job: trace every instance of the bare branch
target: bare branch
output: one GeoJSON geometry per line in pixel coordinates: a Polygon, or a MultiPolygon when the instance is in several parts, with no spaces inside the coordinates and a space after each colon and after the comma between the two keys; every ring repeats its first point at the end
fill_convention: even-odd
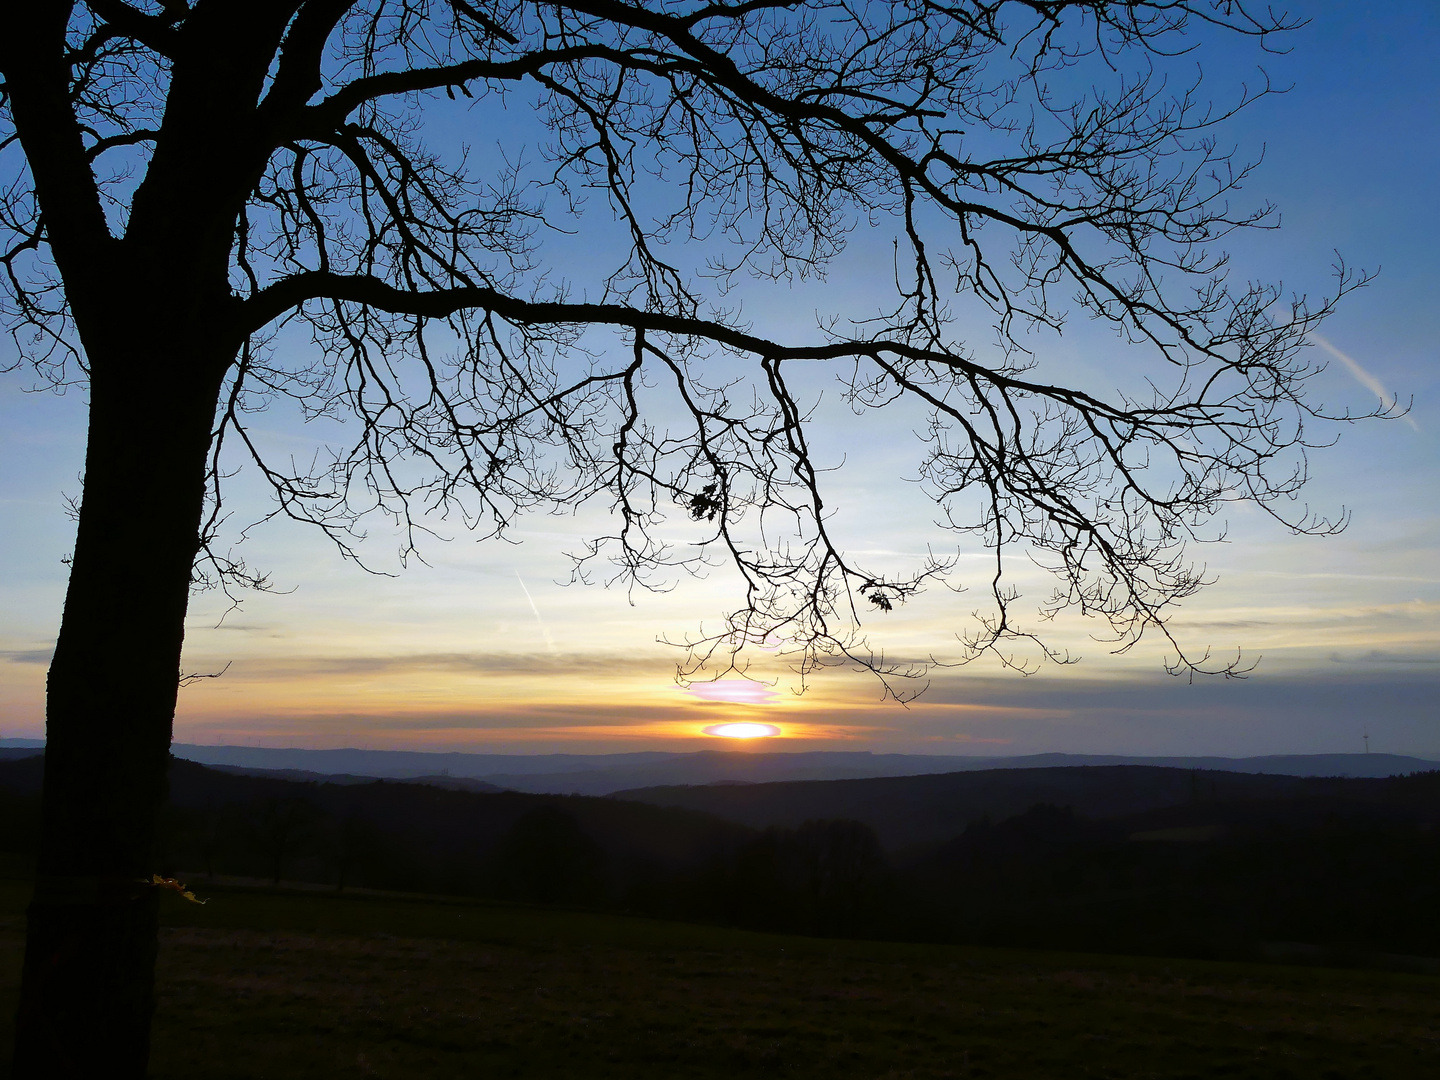
{"type": "MultiPolygon", "coordinates": [[[[316,0],[266,6],[240,28],[178,3],[153,16],[125,4],[94,5],[54,42],[65,87],[76,158],[134,254],[164,253],[136,275],[206,267],[205,322],[237,349],[212,447],[210,507],[195,582],[265,588],[269,581],[217,546],[225,455],[239,452],[273,487],[277,513],[314,524],[357,560],[368,517],[379,515],[401,531],[403,559],[446,514],[485,535],[503,535],[518,513],[605,501],[616,524],[576,552],[578,578],[606,559],[628,588],[669,588],[671,576],[728,564],[743,580],[743,602],[718,629],[692,637],[683,678],[743,669],[757,644],[789,656],[801,681],[828,662],[869,667],[897,699],[911,696],[931,665],[989,656],[1025,672],[1041,661],[1071,662],[1021,621],[999,552],[1019,545],[1056,578],[1041,620],[1070,609],[1096,619],[1116,652],[1159,633],[1183,670],[1243,674],[1246,661],[1215,660],[1170,638],[1169,614],[1210,580],[1186,555],[1228,503],[1248,499],[1294,528],[1322,532],[1342,525],[1299,508],[1314,424],[1355,419],[1309,403],[1306,336],[1363,277],[1338,266],[1335,292],[1317,301],[1233,279],[1221,241],[1234,230],[1272,226],[1269,207],[1231,208],[1251,168],[1217,141],[1225,120],[1271,92],[1265,79],[1215,106],[1175,61],[1213,36],[1251,37],[1264,50],[1295,21],[1237,3],[961,0],[951,4],[830,6],[787,0],[661,6],[601,0],[544,5],[453,0],[316,0]],[[919,478],[949,531],[995,558],[976,588],[983,605],[946,656],[886,658],[871,650],[863,628],[957,570],[954,557],[934,554],[907,568],[858,565],[837,533],[825,467],[812,450],[813,402],[796,388],[799,362],[832,365],[850,409],[921,409],[919,478]],[[875,282],[876,310],[824,318],[808,341],[754,331],[723,300],[747,276],[779,282],[824,274],[858,226],[892,229],[895,261],[875,282]],[[1156,362],[1155,374],[1125,392],[1078,386],[1029,350],[1029,328],[1060,329],[1074,310],[1103,321],[1156,362]],[[352,436],[302,462],[267,461],[247,418],[280,398],[310,416],[350,417],[352,436]],[[541,159],[506,145],[505,109],[549,132],[541,159]],[[550,237],[579,235],[592,258],[573,281],[556,272],[550,237]],[[961,309],[990,318],[998,347],[988,357],[955,338],[961,309]],[[279,329],[310,332],[316,350],[302,361],[265,343],[279,329]],[[223,69],[183,53],[172,68],[151,42],[224,52],[223,69]],[[450,126],[427,142],[430,104],[451,112],[450,126]],[[498,154],[468,143],[495,126],[498,154]],[[98,186],[90,168],[120,161],[98,186]]],[[[37,364],[76,346],[69,312],[81,278],[48,269],[65,249],[54,218],[23,185],[0,199],[4,276],[37,364]]],[[[62,160],[29,125],[23,152],[53,171],[62,160]]],[[[21,66],[3,90],[8,108],[38,100],[21,66]]]]}

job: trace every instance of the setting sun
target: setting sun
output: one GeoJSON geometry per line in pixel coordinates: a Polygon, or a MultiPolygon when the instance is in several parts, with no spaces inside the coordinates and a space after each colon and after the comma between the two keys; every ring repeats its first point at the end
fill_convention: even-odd
{"type": "Polygon", "coordinates": [[[703,729],[706,735],[735,739],[766,738],[780,735],[780,729],[774,725],[754,722],[735,722],[709,726],[703,729]]]}

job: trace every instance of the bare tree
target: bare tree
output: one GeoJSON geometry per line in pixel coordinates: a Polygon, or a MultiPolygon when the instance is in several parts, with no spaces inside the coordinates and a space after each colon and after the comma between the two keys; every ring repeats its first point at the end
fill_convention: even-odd
{"type": "MultiPolygon", "coordinates": [[[[685,675],[724,672],[748,643],[783,647],[801,674],[835,661],[870,665],[899,697],[918,670],[876,660],[859,633],[860,614],[888,611],[952,569],[941,557],[897,575],[860,566],[832,533],[795,362],[829,362],[856,411],[912,401],[930,416],[920,474],[954,529],[996,553],[989,606],[965,637],[965,655],[1009,655],[1017,626],[997,552],[1027,545],[1058,578],[1046,613],[1074,607],[1109,624],[1117,649],[1164,629],[1168,610],[1203,584],[1182,546],[1230,500],[1249,500],[1303,530],[1332,524],[1286,513],[1305,480],[1307,333],[1355,279],[1318,304],[1231,278],[1219,243],[1233,228],[1270,225],[1269,208],[1237,213],[1229,200],[1249,171],[1220,144],[1217,128],[1268,86],[1216,107],[1176,79],[1180,52],[1209,40],[1265,46],[1289,25],[1234,0],[833,0],[32,0],[0,14],[5,302],[21,365],[89,394],[90,430],[71,579],[49,683],[42,853],[30,916],[15,1075],[144,1074],[157,924],[150,877],[155,817],[163,796],[187,599],[196,584],[264,584],[220,545],[221,479],[238,449],[272,483],[281,512],[322,527],[348,554],[367,514],[393,517],[410,539],[436,511],[497,534],[525,510],[608,500],[615,525],[586,551],[640,581],[658,568],[726,561],[744,577],[744,597],[720,633],[697,638],[685,675]],[[874,275],[875,311],[824,322],[805,340],[777,341],[743,323],[724,297],[749,275],[783,282],[824,273],[855,226],[893,226],[896,258],[874,275]],[[1066,384],[1025,348],[1030,327],[1058,329],[1068,310],[1102,321],[1154,363],[1147,382],[1107,397],[1066,384]],[[278,397],[313,415],[348,415],[356,439],[310,469],[268,460],[246,427],[250,413],[278,397]],[[967,348],[956,327],[981,309],[995,327],[994,344],[967,348]],[[677,514],[705,535],[672,547],[663,523],[677,514]],[[586,256],[566,275],[553,262],[555,244],[586,256]],[[519,146],[527,129],[546,133],[539,150],[519,146]]],[[[1176,648],[1176,670],[1237,670],[1176,648]]]]}

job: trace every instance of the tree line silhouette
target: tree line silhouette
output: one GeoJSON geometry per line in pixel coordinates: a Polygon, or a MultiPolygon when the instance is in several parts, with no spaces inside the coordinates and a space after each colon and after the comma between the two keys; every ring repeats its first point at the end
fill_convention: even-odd
{"type": "MultiPolygon", "coordinates": [[[[1440,956],[1440,931],[1433,918],[1440,896],[1440,772],[1381,780],[1251,778],[1171,770],[1167,785],[1142,775],[1160,806],[1092,817],[1047,802],[1001,817],[971,816],[948,841],[886,851],[870,824],[852,819],[813,819],[796,826],[756,828],[695,811],[614,798],[473,792],[414,782],[303,782],[225,772],[175,759],[160,834],[160,866],[198,886],[238,877],[263,882],[455,895],[505,902],[597,909],[809,934],[1220,957],[1258,956],[1284,942],[1322,949],[1332,961],[1348,952],[1440,956]]],[[[32,853],[37,833],[39,757],[0,764],[0,811],[7,850],[32,853]]],[[[1062,774],[1046,782],[1079,786],[1087,770],[1042,770],[1062,774]]],[[[994,779],[1034,783],[1017,771],[994,779]]]]}

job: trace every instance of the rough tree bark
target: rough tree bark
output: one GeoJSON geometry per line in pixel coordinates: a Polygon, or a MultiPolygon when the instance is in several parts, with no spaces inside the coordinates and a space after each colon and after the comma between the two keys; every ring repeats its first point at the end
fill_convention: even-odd
{"type": "Polygon", "coordinates": [[[91,408],[84,488],[64,616],[48,681],[41,855],[29,918],[15,1056],[15,1076],[143,1075],[147,1058],[156,940],[156,899],[147,887],[156,815],[163,799],[185,607],[196,547],[213,405],[196,410],[197,396],[214,399],[219,376],[159,290],[172,283],[149,279],[117,259],[93,185],[80,184],[85,147],[67,99],[68,65],[63,58],[68,4],[35,4],[10,10],[6,45],[0,46],[12,110],[23,137],[36,189],[89,364],[91,408]]]}
{"type": "MultiPolygon", "coordinates": [[[[197,182],[223,164],[191,151],[155,173],[147,197],[135,199],[125,239],[112,238],[94,185],[75,182],[89,175],[80,127],[68,101],[69,66],[63,58],[70,4],[28,4],[12,21],[3,55],[8,93],[88,371],[90,422],[77,535],[60,632],[47,683],[47,733],[40,858],[28,925],[14,1061],[16,1076],[144,1076],[148,1059],[156,944],[157,900],[151,887],[156,819],[163,803],[186,609],[200,533],[214,416],[220,386],[242,340],[229,330],[228,256],[234,217],[214,214],[215,186],[197,182]]],[[[196,94],[188,119],[220,104],[214,95],[196,94]]],[[[188,115],[179,110],[171,122],[183,129],[188,115]]]]}
{"type": "Polygon", "coordinates": [[[91,413],[84,491],[63,620],[49,676],[41,854],[29,916],[15,1056],[16,1076],[143,1076],[147,1066],[156,943],[156,896],[150,886],[156,818],[166,794],[166,773],[188,594],[198,542],[214,404],[227,357],[175,333],[169,319],[143,318],[119,311],[105,347],[87,341],[92,370],[91,413]],[[135,378],[142,367],[157,377],[135,378]]]}
{"type": "MultiPolygon", "coordinates": [[[[165,119],[169,152],[136,194],[123,240],[112,236],[91,174],[83,127],[72,108],[66,33],[74,5],[54,1],[7,9],[1,54],[8,98],[88,371],[89,431],[77,533],[60,632],[48,676],[41,851],[28,924],[14,1060],[15,1077],[144,1076],[147,1067],[157,938],[157,900],[152,886],[156,821],[164,800],[186,610],[198,550],[216,405],[223,380],[245,337],[233,327],[234,296],[227,276],[236,212],[258,171],[255,150],[234,137],[234,109],[254,96],[265,69],[252,50],[201,47],[174,74],[190,88],[165,119]]],[[[278,7],[269,16],[195,28],[196,39],[274,34],[278,7]]]]}

